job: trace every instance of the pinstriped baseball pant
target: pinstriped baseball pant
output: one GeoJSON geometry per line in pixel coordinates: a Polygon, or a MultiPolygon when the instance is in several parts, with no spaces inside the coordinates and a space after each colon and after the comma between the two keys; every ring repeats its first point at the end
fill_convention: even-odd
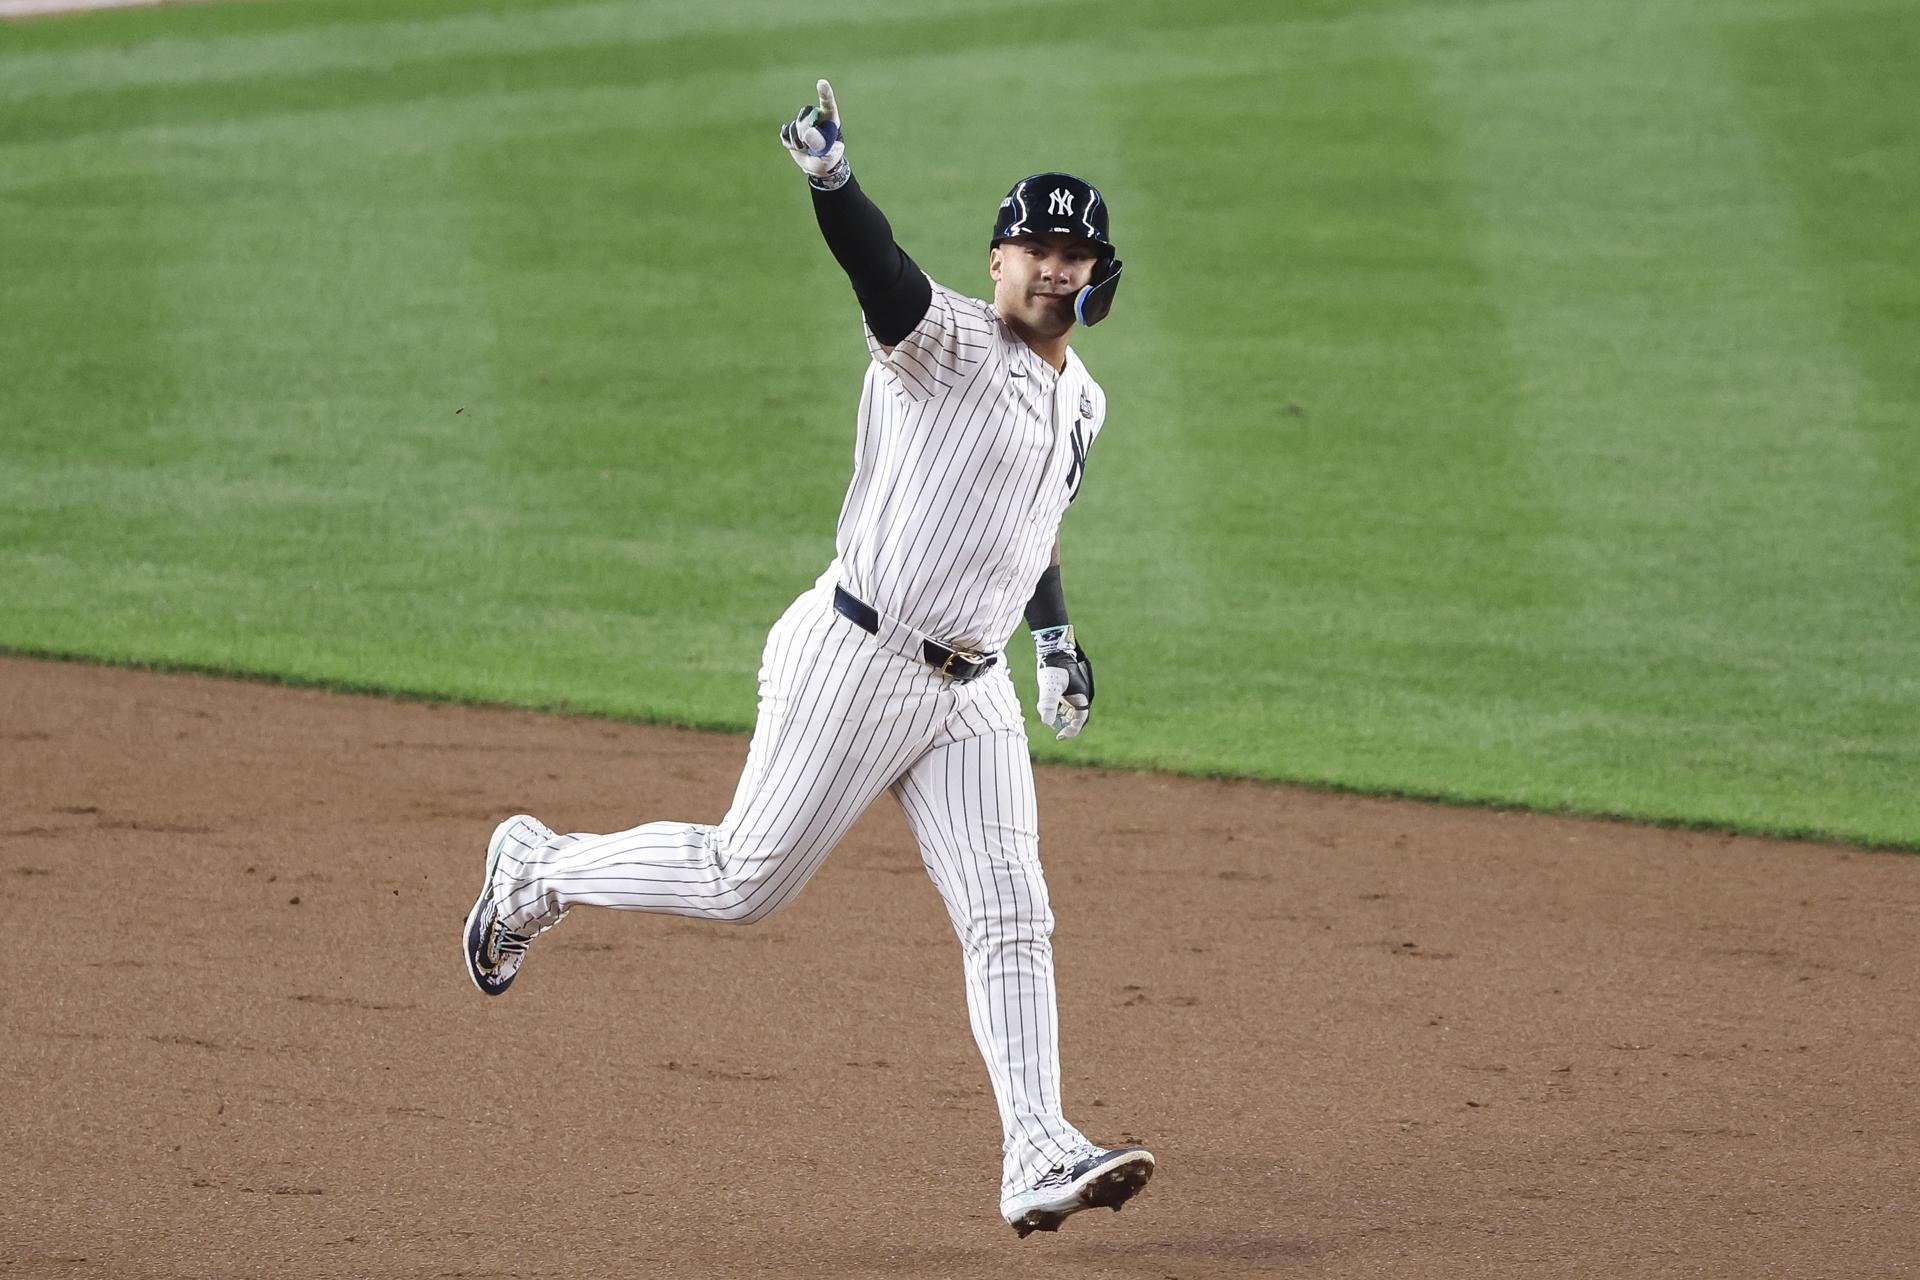
{"type": "Polygon", "coordinates": [[[830,594],[818,586],[800,597],[770,632],[761,667],[758,723],[731,807],[718,826],[654,821],[620,833],[559,835],[525,822],[511,832],[500,866],[511,882],[499,898],[504,925],[519,932],[537,931],[574,906],[602,906],[746,923],[762,920],[792,901],[837,842],[880,794],[890,791],[901,806],[962,945],[971,1028],[989,1073],[1003,1125],[1003,1197],[1026,1188],[1085,1139],[1062,1115],[1050,905],[1038,854],[1037,807],[1021,709],[1003,663],[970,684],[954,684],[923,663],[887,649],[831,609],[830,594]]]}

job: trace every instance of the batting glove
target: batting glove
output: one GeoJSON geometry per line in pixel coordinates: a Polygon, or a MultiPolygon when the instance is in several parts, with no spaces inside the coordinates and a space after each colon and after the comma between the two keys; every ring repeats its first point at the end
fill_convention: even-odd
{"type": "Polygon", "coordinates": [[[1094,694],[1093,672],[1087,656],[1077,645],[1072,625],[1066,625],[1033,631],[1038,663],[1037,676],[1038,696],[1036,710],[1041,720],[1056,731],[1056,740],[1064,740],[1076,736],[1087,723],[1094,694]]]}
{"type": "Polygon", "coordinates": [[[812,185],[823,191],[836,190],[845,184],[850,176],[850,169],[845,158],[839,117],[832,87],[826,79],[817,81],[818,105],[806,107],[780,129],[780,137],[797,165],[807,174],[812,185]]]}

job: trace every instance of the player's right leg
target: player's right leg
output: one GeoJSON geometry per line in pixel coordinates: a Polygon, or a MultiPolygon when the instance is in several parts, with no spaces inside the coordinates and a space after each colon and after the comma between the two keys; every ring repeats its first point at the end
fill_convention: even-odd
{"type": "Polygon", "coordinates": [[[1037,808],[1028,747],[1017,698],[1004,672],[996,672],[969,686],[961,707],[929,750],[893,788],[961,943],[970,1021],[1004,1126],[1000,1212],[1018,1234],[1055,1230],[1065,1218],[1090,1207],[1119,1208],[1144,1186],[1153,1171],[1153,1156],[1140,1147],[1109,1149],[1095,1144],[1066,1119],[1063,1109],[1057,1003],[1051,935],[1055,924],[1039,855],[1037,808]]]}
{"type": "Polygon", "coordinates": [[[661,821],[610,834],[556,834],[529,820],[510,826],[498,847],[487,889],[497,909],[499,928],[514,938],[531,938],[576,906],[598,906],[748,923],[763,919],[791,901],[858,817],[923,749],[954,702],[950,688],[929,667],[880,648],[844,619],[817,590],[803,594],[771,630],[763,659],[759,717],[745,767],[727,816],[717,825],[661,821]]]}

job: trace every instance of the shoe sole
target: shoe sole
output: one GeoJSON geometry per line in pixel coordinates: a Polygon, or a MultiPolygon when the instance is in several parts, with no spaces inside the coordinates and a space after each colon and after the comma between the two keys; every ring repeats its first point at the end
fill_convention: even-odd
{"type": "Polygon", "coordinates": [[[481,918],[489,902],[493,876],[503,850],[503,838],[513,825],[528,815],[515,815],[499,824],[490,839],[482,889],[465,921],[463,962],[470,980],[481,993],[490,996],[502,995],[512,983],[513,977],[491,987],[484,982],[478,959],[484,938],[484,926],[481,918]]]}
{"type": "Polygon", "coordinates": [[[1010,1223],[1018,1236],[1023,1239],[1036,1231],[1057,1231],[1064,1220],[1075,1213],[1094,1208],[1109,1208],[1117,1212],[1147,1184],[1154,1170],[1154,1158],[1145,1151],[1137,1152],[1105,1169],[1081,1187],[1065,1205],[1047,1209],[1030,1210],[1010,1223]]]}

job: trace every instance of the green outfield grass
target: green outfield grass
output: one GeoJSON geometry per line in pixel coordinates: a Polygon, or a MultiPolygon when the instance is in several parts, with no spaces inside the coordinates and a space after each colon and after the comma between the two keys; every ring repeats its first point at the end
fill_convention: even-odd
{"type": "Polygon", "coordinates": [[[943,283],[984,293],[985,231],[1010,181],[1042,167],[1081,170],[1106,188],[1129,275],[1112,321],[1079,342],[1112,407],[1065,537],[1069,601],[1099,668],[1101,700],[1087,735],[1041,756],[1920,846],[1920,169],[1912,164],[1920,10],[1864,0],[1185,3],[658,4],[311,0],[183,6],[0,26],[0,648],[745,728],[764,629],[829,559],[864,354],[855,307],[773,131],[827,74],[841,93],[853,163],[913,254],[943,283]]]}

